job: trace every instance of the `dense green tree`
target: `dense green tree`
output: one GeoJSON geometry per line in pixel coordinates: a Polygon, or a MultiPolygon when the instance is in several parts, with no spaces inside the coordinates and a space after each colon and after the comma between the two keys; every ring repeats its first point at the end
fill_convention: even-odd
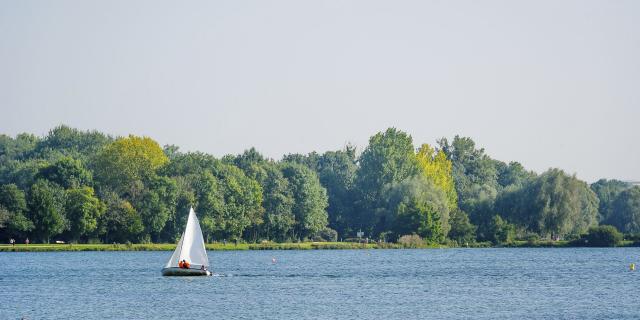
{"type": "Polygon", "coordinates": [[[515,236],[515,226],[512,224],[502,219],[498,214],[492,217],[491,222],[489,226],[489,235],[488,239],[495,244],[500,244],[509,243],[513,241],[515,236]]]}
{"type": "Polygon", "coordinates": [[[320,181],[322,186],[327,190],[329,205],[327,209],[329,217],[329,226],[334,229],[342,235],[349,235],[354,236],[358,229],[362,227],[358,217],[355,216],[356,211],[353,204],[357,200],[354,191],[354,187],[357,170],[358,170],[356,152],[356,148],[351,145],[347,145],[344,149],[336,151],[328,151],[321,155],[315,152],[312,152],[306,155],[298,154],[289,154],[284,156],[282,162],[303,165],[316,172],[320,181]]]}
{"type": "Polygon", "coordinates": [[[91,172],[85,169],[81,161],[68,157],[62,157],[54,163],[39,170],[39,172],[36,177],[48,180],[57,184],[66,189],[71,188],[77,188],[86,185],[90,185],[92,181],[92,177],[91,172]]]}
{"type": "Polygon", "coordinates": [[[69,234],[72,239],[77,241],[82,237],[97,236],[96,232],[98,227],[98,221],[106,210],[106,206],[95,196],[94,191],[91,187],[78,187],[80,188],[68,189],[66,192],[66,216],[69,221],[69,234]]]}
{"type": "Polygon", "coordinates": [[[201,216],[200,220],[206,240],[213,238],[220,239],[240,238],[247,228],[251,228],[250,236],[256,239],[259,226],[263,223],[262,188],[257,181],[246,176],[242,170],[235,166],[215,159],[206,155],[194,153],[179,156],[162,171],[177,175],[185,175],[186,179],[190,181],[195,197],[196,205],[196,210],[201,216]]]}
{"type": "Polygon", "coordinates": [[[33,231],[36,238],[43,242],[49,243],[51,238],[61,233],[67,228],[68,224],[64,214],[64,192],[61,188],[54,185],[45,180],[38,180],[32,186],[29,193],[29,199],[28,203],[29,209],[29,214],[28,218],[34,223],[34,227],[33,231]]]}
{"type": "Polygon", "coordinates": [[[18,188],[15,184],[9,184],[5,185],[0,185],[0,206],[2,206],[11,212],[18,213],[23,213],[27,211],[27,207],[26,198],[24,192],[18,188]]]}
{"type": "Polygon", "coordinates": [[[412,231],[425,239],[426,241],[438,243],[444,240],[440,226],[437,211],[425,204],[414,199],[412,199],[408,202],[401,202],[396,208],[397,215],[396,216],[391,231],[397,234],[410,234],[412,231]]]}
{"type": "Polygon", "coordinates": [[[284,165],[282,169],[284,177],[288,180],[294,200],[293,212],[295,217],[294,237],[305,238],[321,231],[327,226],[328,220],[328,215],[326,211],[328,204],[326,189],[322,187],[315,172],[308,168],[302,165],[289,163],[284,165]]]}
{"type": "Polygon", "coordinates": [[[450,214],[450,220],[451,229],[448,235],[449,238],[456,241],[457,243],[461,245],[474,242],[476,237],[476,231],[477,227],[471,223],[466,213],[459,209],[454,209],[450,214]]]}
{"type": "MultiPolygon", "coordinates": [[[[172,243],[177,241],[184,230],[189,211],[191,207],[197,208],[197,204],[195,192],[192,186],[193,182],[189,177],[181,176],[173,178],[176,188],[175,209],[170,211],[165,226],[162,231],[161,238],[164,241],[170,242],[172,243]]],[[[197,211],[200,221],[203,217],[201,213],[197,211]]]]}
{"type": "Polygon", "coordinates": [[[371,231],[375,224],[374,217],[376,210],[387,206],[382,200],[385,192],[389,185],[400,182],[418,174],[420,170],[414,152],[413,142],[411,136],[394,128],[390,128],[383,132],[378,133],[369,139],[369,144],[360,157],[359,166],[355,183],[358,198],[357,209],[358,210],[354,228],[362,228],[371,231]]]}
{"type": "Polygon", "coordinates": [[[224,199],[223,214],[226,222],[225,227],[225,232],[228,237],[233,238],[240,238],[247,228],[252,229],[247,236],[256,241],[258,234],[258,227],[264,222],[263,218],[264,210],[262,206],[262,189],[258,182],[248,177],[237,167],[228,164],[218,163],[213,172],[220,182],[220,190],[224,199]]]}
{"type": "Polygon", "coordinates": [[[521,186],[537,176],[534,172],[528,171],[518,162],[510,162],[508,165],[504,163],[499,161],[495,161],[498,177],[497,183],[502,187],[515,186],[521,186]]]}
{"type": "Polygon", "coordinates": [[[593,247],[613,247],[617,246],[621,244],[623,239],[623,235],[613,226],[607,225],[602,225],[595,227],[591,227],[587,233],[582,238],[578,240],[579,244],[586,246],[593,247]]]}
{"type": "Polygon", "coordinates": [[[286,163],[290,163],[299,164],[305,166],[314,171],[317,171],[317,168],[320,155],[315,151],[306,155],[302,154],[288,154],[283,157],[282,162],[286,163]]]}
{"type": "Polygon", "coordinates": [[[608,221],[612,213],[612,205],[613,203],[620,193],[632,187],[627,183],[619,180],[613,180],[601,179],[591,185],[591,189],[595,192],[599,200],[599,222],[608,221]]]}
{"type": "Polygon", "coordinates": [[[0,236],[1,234],[4,239],[4,236],[9,235],[5,231],[8,222],[10,218],[10,212],[6,209],[4,207],[0,206],[0,236]]]}
{"type": "Polygon", "coordinates": [[[173,211],[175,210],[177,198],[177,186],[175,181],[167,177],[158,176],[150,179],[145,188],[139,201],[136,201],[136,208],[140,215],[147,234],[151,237],[152,241],[160,241],[160,235],[173,211]]]}
{"type": "Polygon", "coordinates": [[[439,141],[440,148],[452,162],[453,166],[452,171],[456,190],[459,199],[458,206],[464,211],[468,213],[471,220],[474,224],[484,225],[488,225],[491,221],[493,214],[493,203],[498,193],[498,184],[497,180],[498,174],[495,161],[485,154],[483,149],[477,149],[474,142],[471,138],[455,136],[451,144],[444,138],[439,141]]]}
{"type": "Polygon", "coordinates": [[[225,229],[226,231],[226,217],[224,214],[224,199],[221,185],[219,180],[209,171],[206,171],[198,175],[190,175],[186,177],[192,182],[196,203],[195,209],[199,213],[201,226],[206,242],[212,237],[216,236],[220,238],[226,238],[225,229]]]}
{"type": "Polygon", "coordinates": [[[621,231],[627,233],[636,233],[640,232],[640,186],[635,186],[620,193],[613,202],[611,206],[611,213],[609,217],[606,221],[617,228],[621,231]]]}
{"type": "Polygon", "coordinates": [[[22,161],[14,160],[7,161],[4,163],[0,163],[0,184],[14,184],[23,190],[28,190],[34,183],[39,172],[44,168],[49,166],[50,164],[47,160],[37,159],[31,159],[22,161]]]}
{"type": "Polygon", "coordinates": [[[283,241],[292,236],[292,232],[296,221],[293,209],[295,202],[292,191],[289,185],[289,182],[278,168],[274,166],[270,166],[267,170],[267,176],[262,186],[264,193],[264,199],[263,204],[265,211],[265,218],[264,231],[267,238],[283,241]]]}
{"type": "Polygon", "coordinates": [[[4,134],[0,134],[0,163],[5,162],[3,161],[24,159],[28,157],[30,153],[34,150],[39,140],[40,139],[33,135],[32,134],[22,133],[13,138],[4,134]]]}
{"type": "Polygon", "coordinates": [[[27,211],[27,204],[24,192],[18,188],[15,184],[0,185],[0,210],[2,210],[2,221],[0,229],[1,238],[23,235],[34,228],[33,223],[24,215],[27,211]]]}
{"type": "Polygon", "coordinates": [[[180,150],[179,152],[179,147],[175,145],[164,145],[163,148],[163,152],[167,158],[171,161],[181,154],[180,150]]]}
{"type": "Polygon", "coordinates": [[[92,156],[101,150],[106,145],[112,141],[112,138],[96,131],[83,131],[63,125],[61,125],[49,131],[48,135],[43,139],[39,140],[33,152],[35,156],[42,158],[51,158],[52,155],[59,154],[76,158],[86,159],[92,156]]]}
{"type": "Polygon", "coordinates": [[[334,229],[342,236],[349,234],[354,235],[357,230],[354,220],[354,186],[357,169],[355,148],[348,145],[345,149],[338,151],[329,151],[320,156],[317,162],[316,171],[321,184],[327,191],[328,201],[328,206],[327,210],[329,218],[329,226],[334,229]]]}
{"type": "Polygon", "coordinates": [[[262,154],[259,153],[256,149],[252,147],[252,148],[246,150],[241,154],[235,157],[229,162],[232,164],[243,170],[245,172],[251,171],[252,166],[264,164],[267,161],[262,154]]]}
{"type": "Polygon", "coordinates": [[[191,152],[189,153],[183,153],[175,154],[169,163],[160,170],[160,175],[173,176],[184,176],[190,174],[199,174],[205,171],[210,171],[214,169],[220,161],[211,155],[206,154],[199,152],[191,152]]]}
{"type": "Polygon", "coordinates": [[[550,169],[523,187],[505,193],[496,205],[509,219],[545,236],[561,237],[567,234],[577,234],[587,231],[588,228],[597,224],[598,208],[598,199],[585,182],[579,180],[574,176],[570,176],[558,169],[550,169]]]}
{"type": "Polygon", "coordinates": [[[450,229],[448,200],[445,193],[426,177],[422,176],[417,176],[400,182],[389,184],[384,194],[386,204],[385,208],[377,211],[378,218],[376,228],[377,234],[388,230],[394,233],[395,237],[415,233],[431,242],[442,242],[450,229]]]}
{"type": "Polygon", "coordinates": [[[140,238],[144,228],[141,217],[134,207],[127,201],[120,198],[114,193],[109,193],[106,197],[106,201],[107,209],[100,220],[100,230],[104,237],[106,243],[116,242],[117,243],[123,243],[128,241],[137,242],[140,238]]]}

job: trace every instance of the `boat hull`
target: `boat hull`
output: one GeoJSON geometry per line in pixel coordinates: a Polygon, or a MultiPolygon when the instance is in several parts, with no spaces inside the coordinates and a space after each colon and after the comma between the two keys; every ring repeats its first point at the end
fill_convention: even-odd
{"type": "Polygon", "coordinates": [[[196,269],[187,269],[175,267],[170,267],[172,268],[163,268],[162,271],[162,275],[165,276],[210,276],[212,275],[210,271],[206,270],[196,269]]]}

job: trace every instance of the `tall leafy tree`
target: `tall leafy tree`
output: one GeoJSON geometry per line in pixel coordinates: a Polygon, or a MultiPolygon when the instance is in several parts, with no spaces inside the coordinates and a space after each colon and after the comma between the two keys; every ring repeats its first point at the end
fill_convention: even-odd
{"type": "Polygon", "coordinates": [[[321,185],[315,172],[302,165],[296,164],[285,164],[282,169],[284,177],[288,180],[294,200],[293,211],[296,221],[295,228],[295,236],[302,238],[308,237],[323,230],[327,225],[328,216],[326,209],[328,205],[328,201],[326,191],[321,185]]]}
{"type": "Polygon", "coordinates": [[[160,171],[160,175],[173,176],[184,176],[190,174],[199,174],[205,171],[212,171],[217,165],[221,161],[210,155],[199,152],[190,152],[188,153],[179,153],[174,155],[169,163],[164,166],[160,171]]]}
{"type": "Polygon", "coordinates": [[[43,158],[50,158],[52,155],[59,154],[76,158],[86,159],[92,156],[102,149],[106,145],[112,141],[112,138],[97,131],[82,131],[65,125],[61,125],[50,130],[46,137],[38,141],[33,151],[34,155],[43,158]]]}
{"type": "Polygon", "coordinates": [[[612,179],[614,180],[601,179],[591,185],[591,189],[595,192],[599,200],[599,221],[604,221],[609,220],[612,213],[612,206],[619,194],[631,187],[628,183],[621,181],[612,179]]]}
{"type": "Polygon", "coordinates": [[[38,180],[30,189],[28,205],[29,205],[30,219],[34,224],[34,234],[36,238],[43,242],[49,243],[51,238],[63,232],[67,227],[67,221],[64,214],[64,192],[61,188],[56,186],[45,180],[38,180]]]}
{"type": "Polygon", "coordinates": [[[56,183],[66,189],[71,188],[77,188],[84,185],[90,185],[92,181],[92,176],[90,171],[86,170],[81,161],[80,161],[67,156],[61,158],[54,163],[41,169],[38,174],[37,177],[56,183]]]}
{"type": "Polygon", "coordinates": [[[355,200],[354,187],[357,169],[355,148],[348,145],[345,149],[337,151],[329,151],[320,156],[317,162],[316,171],[322,186],[327,190],[328,202],[328,206],[327,210],[329,218],[329,226],[337,231],[340,235],[355,234],[354,207],[353,205],[355,200]]]}
{"type": "Polygon", "coordinates": [[[521,186],[525,184],[536,176],[535,172],[528,171],[518,162],[510,162],[508,165],[504,163],[499,161],[495,161],[498,177],[497,181],[500,186],[504,188],[510,186],[521,186]]]}
{"type": "Polygon", "coordinates": [[[375,223],[375,211],[386,206],[381,200],[388,185],[400,182],[417,174],[420,170],[414,153],[413,142],[411,136],[394,128],[390,128],[383,132],[378,133],[369,139],[369,144],[360,157],[359,161],[360,166],[357,172],[356,183],[356,188],[358,192],[358,218],[355,224],[357,228],[361,227],[371,231],[375,223]]]}
{"type": "Polygon", "coordinates": [[[14,138],[4,134],[0,134],[0,163],[10,160],[18,160],[27,158],[29,155],[35,148],[37,144],[40,139],[34,135],[25,133],[20,133],[14,138]]]}
{"type": "Polygon", "coordinates": [[[256,181],[262,185],[263,184],[267,174],[267,167],[273,165],[273,161],[268,159],[267,159],[254,148],[246,149],[242,154],[235,156],[231,155],[227,155],[222,158],[222,162],[240,168],[246,176],[256,181]]]}
{"type": "Polygon", "coordinates": [[[251,227],[253,232],[249,235],[254,241],[257,237],[257,227],[263,223],[263,218],[264,210],[262,206],[262,189],[258,182],[246,176],[243,171],[236,167],[228,164],[218,163],[213,172],[220,181],[220,187],[224,200],[223,213],[226,221],[225,232],[230,238],[240,238],[247,228],[251,227]]]}
{"type": "Polygon", "coordinates": [[[296,221],[293,209],[295,202],[293,192],[290,187],[289,182],[278,168],[273,165],[267,168],[267,175],[262,186],[264,193],[264,200],[263,204],[265,211],[265,223],[263,228],[267,238],[283,241],[292,236],[292,231],[296,221]]]}
{"type": "Polygon", "coordinates": [[[69,221],[69,233],[72,239],[77,241],[82,237],[88,237],[96,234],[98,226],[98,222],[106,210],[106,205],[95,196],[94,191],[91,187],[78,187],[80,188],[68,189],[66,192],[66,216],[69,221]]]}
{"type": "Polygon", "coordinates": [[[220,181],[209,171],[206,171],[198,175],[190,175],[186,177],[192,182],[196,204],[196,209],[200,216],[201,225],[206,242],[212,237],[227,238],[226,230],[227,224],[227,218],[224,214],[224,197],[220,181]]]}
{"type": "Polygon", "coordinates": [[[307,167],[317,172],[317,168],[320,155],[314,151],[306,155],[302,154],[288,154],[283,157],[282,162],[287,163],[293,163],[302,165],[307,167]]]}
{"type": "Polygon", "coordinates": [[[5,185],[0,185],[0,206],[2,206],[8,210],[15,213],[23,213],[27,211],[27,207],[26,198],[24,192],[18,188],[15,184],[9,184],[5,185]]]}
{"type": "Polygon", "coordinates": [[[453,166],[452,170],[457,193],[460,200],[458,204],[461,209],[469,214],[471,221],[476,224],[485,225],[490,224],[493,214],[493,203],[498,193],[498,184],[497,180],[498,174],[495,163],[489,156],[485,154],[484,149],[477,149],[475,143],[471,138],[465,137],[460,137],[456,135],[450,144],[445,137],[439,141],[440,148],[452,162],[453,166]]]}
{"type": "Polygon", "coordinates": [[[177,187],[176,183],[173,179],[166,177],[158,176],[150,179],[146,186],[139,201],[137,201],[137,210],[140,214],[145,228],[145,232],[151,237],[152,241],[160,241],[160,235],[176,206],[177,196],[177,187]]]}
{"type": "Polygon", "coordinates": [[[144,230],[142,219],[140,215],[129,201],[121,199],[115,193],[111,192],[105,196],[107,209],[100,220],[100,231],[104,236],[105,242],[109,243],[113,242],[122,243],[129,241],[133,242],[137,242],[144,230]]]}
{"type": "Polygon", "coordinates": [[[7,237],[22,235],[34,228],[33,222],[24,215],[27,211],[27,204],[24,192],[18,188],[15,184],[0,185],[0,209],[3,213],[2,226],[0,226],[0,233],[7,237]]]}
{"type": "Polygon", "coordinates": [[[448,200],[444,192],[425,176],[416,176],[402,181],[388,185],[385,194],[386,209],[376,211],[380,217],[376,228],[379,233],[389,230],[397,237],[404,235],[415,233],[432,242],[439,242],[443,241],[450,229],[448,200]]]}
{"type": "Polygon", "coordinates": [[[515,234],[515,226],[512,224],[502,219],[499,215],[493,216],[489,225],[488,240],[496,244],[508,243],[514,240],[515,234]]]}
{"type": "MultiPolygon", "coordinates": [[[[192,180],[184,176],[173,177],[176,185],[176,197],[175,210],[170,211],[165,227],[163,228],[161,237],[163,241],[171,242],[172,243],[178,241],[179,238],[184,229],[188,215],[189,209],[192,207],[197,207],[197,204],[195,192],[192,186],[192,180]]],[[[203,218],[202,214],[198,211],[199,219],[203,218]]]]}
{"type": "Polygon", "coordinates": [[[38,173],[44,168],[50,166],[50,162],[48,160],[38,159],[23,160],[25,161],[14,160],[10,160],[0,165],[0,184],[14,184],[23,190],[27,190],[36,182],[38,173]]]}
{"type": "Polygon", "coordinates": [[[476,231],[477,227],[471,223],[466,213],[457,208],[450,213],[450,221],[451,229],[448,235],[449,238],[456,241],[460,245],[467,243],[474,242],[476,238],[476,231]]]}
{"type": "Polygon", "coordinates": [[[620,193],[613,202],[611,206],[611,214],[606,222],[611,224],[616,227],[621,231],[627,233],[640,233],[640,186],[635,186],[620,193]]]}
{"type": "Polygon", "coordinates": [[[549,236],[563,236],[571,233],[576,234],[584,232],[597,223],[598,209],[598,199],[585,182],[579,180],[574,176],[570,176],[558,169],[550,169],[532,181],[524,187],[505,194],[504,198],[500,199],[497,206],[502,209],[504,214],[511,221],[517,222],[527,227],[531,230],[549,236]]]}

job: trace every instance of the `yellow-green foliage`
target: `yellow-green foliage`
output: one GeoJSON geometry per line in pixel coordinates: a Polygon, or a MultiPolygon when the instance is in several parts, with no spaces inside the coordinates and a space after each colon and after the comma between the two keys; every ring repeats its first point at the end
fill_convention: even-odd
{"type": "Polygon", "coordinates": [[[452,162],[448,159],[442,150],[436,152],[434,148],[427,144],[423,144],[419,149],[416,155],[419,165],[424,175],[446,194],[449,208],[451,210],[457,207],[457,195],[452,174],[452,162]]]}
{"type": "Polygon", "coordinates": [[[128,137],[120,138],[105,147],[98,155],[96,160],[96,172],[99,178],[115,186],[120,186],[127,185],[134,181],[147,177],[169,161],[158,143],[149,137],[139,137],[132,135],[128,137]]]}

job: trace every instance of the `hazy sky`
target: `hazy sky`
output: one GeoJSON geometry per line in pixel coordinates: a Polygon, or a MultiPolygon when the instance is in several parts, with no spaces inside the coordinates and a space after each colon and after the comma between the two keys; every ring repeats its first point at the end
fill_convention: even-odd
{"type": "Polygon", "coordinates": [[[557,166],[590,182],[599,178],[640,179],[640,1],[344,1],[237,1],[0,1],[0,133],[14,135],[23,131],[42,135],[60,123],[83,129],[95,129],[116,135],[149,135],[161,144],[176,144],[184,151],[198,150],[219,156],[253,147],[276,160],[286,153],[335,150],[350,142],[364,149],[370,136],[392,125],[411,134],[416,145],[457,134],[470,136],[493,157],[507,162],[515,160],[538,172],[557,166]]]}

